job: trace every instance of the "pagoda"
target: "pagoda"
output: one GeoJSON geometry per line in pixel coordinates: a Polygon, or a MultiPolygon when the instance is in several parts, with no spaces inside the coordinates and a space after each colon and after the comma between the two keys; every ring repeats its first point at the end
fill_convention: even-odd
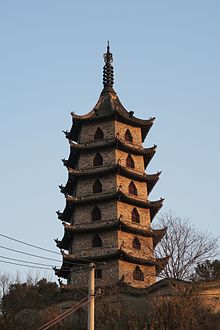
{"type": "Polygon", "coordinates": [[[112,65],[113,57],[108,43],[107,51],[104,55],[103,82],[104,87],[95,106],[88,114],[80,116],[72,113],[72,126],[69,132],[64,132],[69,142],[70,152],[68,160],[62,160],[68,171],[68,179],[65,186],[60,185],[60,190],[65,195],[66,203],[63,212],[57,211],[58,218],[62,221],[64,232],[62,240],[55,240],[62,253],[63,259],[61,269],[54,269],[57,276],[67,279],[67,284],[79,287],[87,287],[88,272],[86,267],[91,261],[96,264],[95,274],[97,286],[107,286],[122,282],[133,287],[144,288],[154,283],[157,276],[167,262],[166,256],[162,259],[157,259],[154,255],[154,248],[166,233],[166,228],[155,230],[151,228],[151,223],[159,210],[162,206],[163,200],[150,201],[148,197],[158,180],[161,172],[148,175],[145,171],[156,151],[156,145],[146,149],[142,145],[153,123],[155,118],[145,120],[134,117],[134,111],[127,111],[121,103],[113,87],[114,81],[113,67],[112,65]]]}

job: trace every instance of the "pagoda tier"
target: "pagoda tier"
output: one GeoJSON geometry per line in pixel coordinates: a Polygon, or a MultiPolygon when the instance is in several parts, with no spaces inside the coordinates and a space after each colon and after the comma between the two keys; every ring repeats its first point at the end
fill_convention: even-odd
{"type": "Polygon", "coordinates": [[[120,101],[116,93],[112,88],[109,93],[106,89],[103,90],[97,103],[93,109],[86,115],[81,116],[77,115],[73,112],[71,113],[72,117],[72,127],[70,132],[65,132],[67,138],[74,141],[78,141],[78,138],[81,127],[84,125],[95,122],[102,122],[112,120],[116,120],[123,123],[136,127],[140,127],[142,135],[142,141],[143,143],[156,117],[151,118],[147,120],[140,119],[133,116],[133,111],[128,112],[123,106],[120,101]]]}
{"type": "Polygon", "coordinates": [[[85,152],[89,150],[102,150],[110,148],[114,148],[120,150],[136,155],[143,155],[144,159],[144,162],[145,170],[148,165],[156,152],[157,145],[152,146],[154,147],[145,148],[141,148],[133,146],[129,144],[124,141],[117,138],[108,141],[100,142],[99,141],[99,145],[97,148],[97,144],[90,143],[84,144],[80,144],[74,143],[70,140],[70,154],[68,160],[63,159],[63,164],[68,167],[72,167],[75,168],[75,166],[78,160],[79,152],[85,152]]]}
{"type": "Polygon", "coordinates": [[[86,196],[78,198],[70,195],[65,195],[66,199],[66,206],[63,213],[57,211],[58,217],[61,220],[68,222],[70,222],[70,217],[73,212],[74,208],[78,205],[85,205],[97,203],[101,203],[107,201],[117,200],[131,205],[150,210],[151,222],[162,206],[164,199],[162,199],[155,201],[150,201],[141,199],[136,196],[126,194],[119,189],[118,191],[114,192],[104,193],[100,193],[86,196]]]}
{"type": "Polygon", "coordinates": [[[68,250],[70,244],[74,238],[74,233],[84,233],[88,232],[92,233],[93,232],[97,233],[114,230],[121,230],[121,231],[138,235],[145,237],[153,237],[153,247],[155,248],[156,246],[164,236],[166,234],[167,228],[157,229],[157,230],[149,228],[147,229],[142,225],[124,221],[120,218],[118,219],[95,223],[87,223],[83,225],[71,225],[63,222],[64,230],[64,235],[61,241],[55,239],[58,248],[68,250]]]}
{"type": "Polygon", "coordinates": [[[76,161],[77,163],[79,153],[81,152],[85,152],[99,150],[103,150],[111,148],[113,148],[130,153],[134,155],[141,155],[145,158],[144,159],[145,170],[148,165],[150,161],[153,157],[156,151],[157,146],[155,145],[152,147],[148,148],[144,148],[134,144],[129,143],[121,138],[116,137],[112,139],[107,139],[100,141],[78,144],[80,143],[75,143],[71,141],[69,141],[70,145],[70,155],[68,160],[66,162],[64,159],[64,165],[75,167],[76,161]]]}
{"type": "Polygon", "coordinates": [[[119,163],[113,165],[93,167],[85,170],[77,170],[69,167],[68,170],[69,178],[65,187],[61,185],[62,186],[59,186],[62,193],[66,194],[67,193],[71,193],[73,185],[76,184],[77,180],[80,178],[85,178],[89,177],[100,176],[108,174],[117,174],[121,175],[130,179],[133,179],[140,182],[146,182],[148,191],[148,195],[151,192],[154,186],[157,182],[161,173],[162,172],[158,172],[154,174],[149,174],[143,173],[133,169],[131,170],[126,167],[121,165],[119,163]]]}
{"type": "Polygon", "coordinates": [[[169,257],[150,259],[146,259],[137,257],[132,255],[124,250],[125,249],[120,248],[110,253],[102,254],[91,257],[90,256],[88,261],[88,257],[82,257],[78,258],[73,255],[63,253],[63,263],[60,269],[55,269],[55,271],[56,275],[65,278],[67,278],[72,267],[76,264],[82,263],[87,264],[91,262],[103,262],[103,263],[114,260],[120,260],[118,259],[134,264],[149,266],[154,266],[156,269],[156,274],[157,276],[166,265],[169,259],[169,257]]]}

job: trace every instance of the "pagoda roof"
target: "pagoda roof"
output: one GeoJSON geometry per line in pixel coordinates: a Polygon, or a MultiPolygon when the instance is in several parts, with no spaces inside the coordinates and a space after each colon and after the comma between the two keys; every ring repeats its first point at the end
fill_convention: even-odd
{"type": "Polygon", "coordinates": [[[67,138],[76,141],[78,140],[78,136],[82,125],[87,124],[93,122],[100,122],[112,120],[116,120],[123,123],[136,127],[140,127],[142,134],[142,142],[143,142],[153,124],[155,117],[150,118],[146,120],[140,119],[134,116],[132,111],[127,111],[121,103],[116,93],[113,88],[104,88],[96,104],[92,110],[88,114],[84,115],[77,115],[73,112],[71,113],[72,117],[72,127],[70,132],[66,132],[67,138]]]}
{"type": "Polygon", "coordinates": [[[157,275],[161,272],[168,262],[169,258],[169,257],[150,259],[141,258],[134,256],[122,249],[118,249],[108,253],[102,254],[94,256],[80,257],[75,257],[74,255],[68,254],[63,253],[63,263],[60,269],[55,269],[55,272],[57,276],[64,277],[64,278],[68,277],[69,272],[71,268],[73,268],[75,263],[87,264],[91,262],[102,262],[104,263],[110,260],[116,260],[118,259],[126,261],[135,264],[147,266],[155,266],[156,270],[156,275],[157,275]]]}
{"type": "MultiPolygon", "coordinates": [[[[99,150],[111,147],[114,147],[127,152],[137,155],[143,155],[149,152],[150,151],[147,150],[151,148],[144,148],[140,145],[134,144],[116,136],[115,138],[109,139],[105,139],[97,141],[93,141],[85,143],[76,143],[70,140],[69,139],[70,146],[72,149],[82,151],[95,150],[99,150]]],[[[155,144],[152,148],[156,148],[155,144]]]]}
{"type": "Polygon", "coordinates": [[[159,179],[161,172],[158,172],[154,174],[148,174],[138,171],[134,169],[131,169],[121,165],[118,162],[118,164],[103,166],[92,167],[88,169],[82,170],[78,170],[68,167],[69,178],[65,187],[61,186],[60,187],[62,193],[66,193],[70,192],[75,181],[77,181],[79,177],[80,178],[94,177],[94,175],[100,175],[112,173],[117,173],[130,179],[133,179],[140,182],[145,182],[147,183],[148,193],[149,194],[159,179]]]}
{"type": "Polygon", "coordinates": [[[111,200],[116,200],[136,206],[142,208],[146,208],[150,209],[151,222],[154,217],[162,206],[164,199],[162,199],[155,201],[150,201],[140,198],[136,196],[126,194],[119,189],[118,191],[114,192],[103,193],[99,193],[82,197],[75,197],[67,194],[65,195],[66,199],[66,206],[63,213],[58,213],[58,218],[65,221],[70,222],[70,217],[73,210],[75,206],[80,205],[87,204],[100,203],[111,200]]]}
{"type": "Polygon", "coordinates": [[[155,247],[164,236],[168,228],[157,229],[157,230],[149,228],[147,229],[141,225],[132,223],[133,222],[124,221],[120,218],[115,220],[103,221],[92,223],[81,225],[73,225],[63,222],[64,230],[64,235],[62,241],[56,240],[57,246],[61,249],[67,250],[73,238],[75,233],[79,234],[83,234],[89,232],[100,232],[112,230],[120,230],[126,232],[131,233],[145,237],[153,237],[153,247],[155,247]]]}
{"type": "Polygon", "coordinates": [[[74,167],[77,159],[78,159],[78,153],[81,152],[85,152],[89,150],[97,150],[99,151],[104,149],[113,148],[119,149],[119,150],[136,155],[143,155],[145,168],[147,167],[150,161],[153,157],[156,151],[157,146],[156,145],[152,146],[154,147],[144,148],[141,146],[130,143],[118,137],[116,137],[112,139],[106,139],[99,141],[94,141],[86,143],[76,143],[72,141],[69,141],[70,145],[70,155],[68,160],[63,160],[64,164],[65,165],[69,167],[74,167]]]}
{"type": "Polygon", "coordinates": [[[134,116],[134,112],[126,110],[118,98],[117,94],[113,88],[114,80],[114,70],[112,65],[113,57],[109,50],[109,46],[108,44],[107,51],[104,55],[105,64],[103,68],[103,85],[104,87],[96,104],[92,110],[88,113],[84,115],[77,115],[73,112],[71,113],[72,117],[72,127],[70,132],[65,132],[66,136],[70,139],[76,141],[78,140],[78,136],[82,125],[93,122],[99,122],[112,120],[116,120],[131,126],[137,127],[141,127],[142,137],[142,142],[143,142],[148,132],[153,124],[154,117],[147,120],[140,119],[134,116]]]}

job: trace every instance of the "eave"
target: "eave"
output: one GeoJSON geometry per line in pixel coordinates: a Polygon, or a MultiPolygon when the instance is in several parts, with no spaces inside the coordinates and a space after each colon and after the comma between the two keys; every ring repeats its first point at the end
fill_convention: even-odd
{"type": "Polygon", "coordinates": [[[99,193],[91,195],[86,196],[79,198],[68,195],[65,195],[66,199],[66,206],[63,213],[58,214],[59,219],[70,223],[70,217],[73,211],[75,206],[88,204],[99,203],[112,200],[116,200],[135,206],[142,208],[150,209],[151,222],[154,217],[162,206],[164,199],[162,199],[155,201],[150,201],[138,198],[137,196],[131,195],[126,194],[120,190],[115,192],[105,193],[99,193]]]}
{"type": "Polygon", "coordinates": [[[144,162],[145,168],[146,168],[153,157],[156,151],[157,146],[155,145],[152,147],[148,148],[144,148],[141,146],[129,143],[126,141],[117,137],[114,137],[116,138],[92,142],[79,144],[80,143],[74,143],[73,141],[69,141],[70,145],[70,152],[69,159],[67,160],[63,160],[64,165],[68,167],[74,168],[78,158],[80,152],[86,152],[92,150],[97,151],[113,148],[135,155],[142,155],[144,158],[144,162]]]}
{"type": "Polygon", "coordinates": [[[121,103],[116,93],[113,88],[107,90],[105,87],[102,92],[97,103],[93,109],[87,114],[82,116],[77,115],[73,112],[71,113],[72,119],[72,126],[70,132],[66,132],[67,138],[77,142],[78,136],[82,125],[85,125],[94,122],[102,122],[110,120],[116,120],[123,123],[136,127],[140,127],[142,134],[142,142],[144,141],[155,119],[155,117],[145,120],[135,117],[133,111],[127,111],[121,103]]]}
{"type": "Polygon", "coordinates": [[[156,269],[156,275],[157,275],[161,272],[168,262],[169,258],[169,257],[154,259],[146,259],[133,256],[125,251],[121,249],[113,251],[111,253],[93,256],[81,257],[80,258],[73,256],[75,255],[67,254],[63,253],[63,261],[62,265],[60,269],[55,269],[55,274],[60,277],[64,277],[64,278],[68,277],[69,272],[72,268],[74,271],[74,264],[87,264],[91,262],[106,262],[112,260],[121,260],[129,262],[137,265],[150,266],[154,266],[156,269]]]}
{"type": "Polygon", "coordinates": [[[76,232],[78,235],[88,233],[94,232],[98,233],[115,230],[119,230],[125,232],[145,237],[153,237],[153,247],[155,248],[159,242],[164,236],[168,228],[157,229],[159,230],[150,229],[146,229],[142,226],[138,224],[135,224],[131,222],[125,222],[120,219],[116,220],[112,220],[107,222],[103,222],[91,223],[83,225],[73,225],[63,222],[64,230],[64,235],[61,241],[55,240],[58,248],[68,250],[70,244],[73,239],[76,232]]]}
{"type": "Polygon", "coordinates": [[[158,172],[154,174],[148,174],[137,171],[133,169],[130,169],[119,164],[113,164],[115,165],[111,165],[94,167],[84,170],[78,170],[68,167],[68,171],[69,177],[66,186],[60,186],[60,189],[62,193],[70,193],[72,190],[73,185],[76,184],[77,180],[83,178],[98,176],[101,177],[104,175],[112,173],[116,173],[125,177],[141,182],[146,182],[147,186],[148,194],[150,193],[155,185],[159,179],[161,172],[158,172]]]}

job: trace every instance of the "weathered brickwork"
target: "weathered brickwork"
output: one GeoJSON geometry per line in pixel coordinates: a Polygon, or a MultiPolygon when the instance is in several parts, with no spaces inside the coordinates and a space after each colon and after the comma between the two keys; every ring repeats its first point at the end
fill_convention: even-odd
{"type": "Polygon", "coordinates": [[[112,202],[108,202],[89,204],[88,205],[84,204],[76,207],[73,214],[72,223],[74,222],[75,225],[79,225],[90,224],[92,223],[92,218],[91,214],[94,207],[96,206],[100,209],[101,213],[101,220],[102,222],[116,220],[117,216],[117,202],[115,201],[110,201],[112,202]]]}
{"type": "Polygon", "coordinates": [[[119,261],[119,278],[124,280],[124,282],[134,287],[143,288],[155,283],[156,279],[155,272],[155,267],[153,266],[147,266],[139,265],[120,260],[119,261]],[[136,280],[133,278],[133,274],[136,267],[137,265],[143,273],[144,277],[144,281],[136,280]]]}
{"type": "MultiPolygon", "coordinates": [[[[95,151],[82,152],[79,157],[78,163],[76,168],[79,170],[83,170],[88,169],[92,167],[94,167],[93,162],[95,156],[98,151],[94,150],[95,151]]],[[[113,149],[109,149],[107,150],[100,150],[99,152],[103,158],[103,165],[111,165],[115,164],[115,150],[113,149]]],[[[98,168],[98,166],[95,167],[98,168]]]]}
{"type": "MultiPolygon", "coordinates": [[[[142,199],[146,201],[147,191],[147,186],[145,182],[137,182],[139,181],[129,179],[121,176],[122,175],[117,175],[116,177],[117,181],[117,185],[118,189],[120,187],[123,192],[129,195],[129,184],[130,184],[132,180],[137,189],[137,196],[135,196],[137,198],[142,199]]],[[[135,195],[131,195],[133,198],[134,196],[135,195]]]]}
{"type": "Polygon", "coordinates": [[[97,232],[90,233],[86,233],[74,235],[74,238],[72,243],[72,247],[73,255],[76,257],[88,256],[88,258],[93,256],[97,256],[110,253],[113,250],[117,250],[118,248],[118,235],[117,231],[101,232],[101,233],[97,231],[97,232]],[[92,242],[97,233],[102,241],[102,247],[94,247],[92,246],[92,242]]]}
{"type": "Polygon", "coordinates": [[[118,217],[122,216],[124,221],[132,223],[132,211],[135,207],[137,209],[140,216],[140,225],[147,229],[150,227],[150,214],[149,209],[142,208],[133,206],[133,205],[126,204],[122,202],[117,202],[117,213],[118,217]]]}
{"type": "MultiPolygon", "coordinates": [[[[135,168],[134,170],[139,172],[144,173],[144,160],[142,155],[135,155],[131,154],[131,155],[133,159],[135,164],[135,168]]],[[[126,159],[128,155],[129,154],[125,152],[120,150],[116,150],[116,159],[122,166],[126,167],[126,159]]]]}
{"type": "Polygon", "coordinates": [[[144,258],[148,259],[152,257],[153,251],[153,241],[151,237],[145,237],[138,235],[130,233],[127,233],[120,231],[118,233],[118,238],[119,246],[122,246],[125,251],[134,256],[140,258],[144,258]],[[133,246],[133,242],[134,238],[138,239],[140,243],[140,250],[134,248],[133,246]]]}
{"type": "Polygon", "coordinates": [[[125,140],[125,133],[128,128],[132,136],[133,140],[131,143],[135,144],[139,146],[141,146],[142,142],[141,130],[139,127],[135,127],[130,125],[126,125],[123,123],[118,122],[120,121],[115,121],[115,131],[117,136],[125,140]]]}
{"type": "Polygon", "coordinates": [[[111,139],[115,137],[115,125],[114,121],[108,121],[104,122],[100,122],[100,123],[95,122],[91,124],[87,124],[83,126],[82,126],[80,134],[79,141],[80,143],[84,143],[94,141],[94,135],[98,127],[100,127],[104,134],[104,139],[111,139]]]}
{"type": "MultiPolygon", "coordinates": [[[[102,193],[114,192],[117,188],[116,187],[116,179],[114,175],[112,174],[113,175],[98,176],[94,176],[94,178],[79,179],[77,183],[77,187],[76,189],[78,198],[79,197],[93,195],[93,186],[98,178],[102,185],[102,193]]],[[[98,197],[98,192],[97,195],[98,197]]]]}
{"type": "MultiPolygon", "coordinates": [[[[97,270],[100,269],[102,270],[102,277],[101,279],[97,278],[95,279],[96,285],[96,287],[103,286],[103,282],[106,285],[110,285],[114,283],[117,283],[119,278],[119,261],[115,260],[111,260],[113,261],[109,261],[102,264],[98,264],[96,267],[97,270]]],[[[77,287],[87,287],[88,285],[88,279],[89,273],[87,270],[86,273],[84,268],[82,271],[72,272],[71,275],[71,279],[69,280],[69,284],[71,284],[77,287]]]]}

